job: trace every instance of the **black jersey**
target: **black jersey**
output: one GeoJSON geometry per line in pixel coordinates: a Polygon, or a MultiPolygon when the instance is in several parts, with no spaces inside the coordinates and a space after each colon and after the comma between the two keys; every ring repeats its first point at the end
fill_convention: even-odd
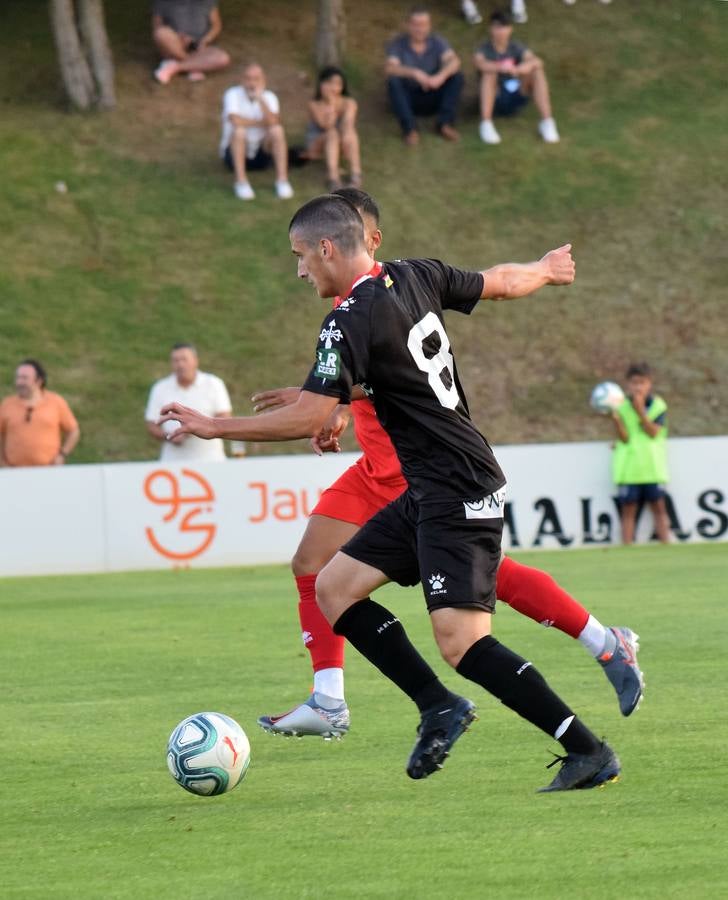
{"type": "Polygon", "coordinates": [[[345,299],[324,321],[318,342],[317,359],[302,389],[349,402],[354,384],[372,391],[377,416],[392,440],[410,490],[418,501],[480,498],[502,487],[506,481],[488,443],[472,424],[443,323],[442,309],[453,309],[469,314],[480,297],[483,285],[482,274],[462,271],[435,260],[416,259],[386,263],[381,277],[362,276],[345,299]]]}

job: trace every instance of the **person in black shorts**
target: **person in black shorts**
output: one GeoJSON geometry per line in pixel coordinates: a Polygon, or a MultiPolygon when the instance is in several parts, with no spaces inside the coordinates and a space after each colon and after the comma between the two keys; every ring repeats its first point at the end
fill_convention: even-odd
{"type": "Polygon", "coordinates": [[[384,583],[423,584],[436,640],[446,662],[561,743],[566,752],[558,774],[545,791],[590,788],[616,779],[621,769],[617,758],[551,690],[531,663],[507,649],[490,635],[505,493],[505,478],[486,440],[472,424],[442,319],[445,308],[470,313],[480,299],[508,299],[526,295],[547,284],[569,284],[575,277],[569,244],[528,265],[505,264],[482,272],[465,272],[431,259],[387,262],[381,271],[365,249],[363,224],[357,210],[343,198],[327,195],[308,202],[294,216],[288,229],[300,276],[314,285],[321,298],[340,296],[345,300],[324,318],[313,367],[296,403],[257,418],[210,419],[173,402],[163,409],[160,421],[179,420],[181,433],[241,440],[281,440],[320,433],[327,418],[339,402],[348,403],[355,384],[372,393],[378,418],[391,437],[409,487],[404,494],[370,520],[319,574],[316,585],[318,603],[334,628],[414,701],[422,715],[406,773],[418,780],[440,769],[452,746],[476,716],[472,702],[449,691],[410,642],[398,618],[368,596],[384,583]]]}
{"type": "Polygon", "coordinates": [[[549,87],[543,61],[524,45],[512,39],[512,18],[509,13],[495,10],[489,18],[489,39],[476,50],[473,63],[480,74],[480,85],[479,89],[481,120],[479,131],[481,139],[488,144],[498,144],[502,140],[493,123],[493,116],[509,116],[519,111],[532,96],[540,117],[538,129],[543,140],[548,143],[557,143],[560,138],[552,113],[549,87]]]}

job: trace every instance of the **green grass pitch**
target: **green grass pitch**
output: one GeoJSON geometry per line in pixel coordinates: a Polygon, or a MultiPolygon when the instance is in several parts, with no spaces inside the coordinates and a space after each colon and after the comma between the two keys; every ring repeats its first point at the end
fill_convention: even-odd
{"type": "Polygon", "coordinates": [[[5,898],[507,898],[714,898],[728,894],[728,841],[725,756],[728,700],[724,664],[728,635],[725,583],[727,547],[701,545],[522,554],[517,558],[548,569],[607,624],[628,624],[640,633],[647,689],[644,705],[631,719],[623,719],[604,675],[577,643],[501,608],[494,622],[496,636],[529,658],[598,733],[606,735],[622,757],[621,782],[598,791],[536,796],[553,772],[544,768],[557,745],[448,670],[437,658],[419,590],[385,589],[380,596],[401,616],[411,635],[451,684],[479,701],[480,720],[458,744],[443,771],[425,782],[410,782],[403,772],[417,721],[411,704],[352,651],[348,661],[348,699],[353,711],[353,730],[341,743],[275,738],[256,729],[257,714],[282,710],[304,698],[311,681],[297,629],[292,581],[285,567],[6,580],[0,583],[3,755],[0,828],[0,893],[5,898]],[[179,719],[202,709],[220,710],[237,718],[251,737],[252,765],[241,787],[221,798],[197,798],[176,787],[165,767],[165,739],[179,719]]]}

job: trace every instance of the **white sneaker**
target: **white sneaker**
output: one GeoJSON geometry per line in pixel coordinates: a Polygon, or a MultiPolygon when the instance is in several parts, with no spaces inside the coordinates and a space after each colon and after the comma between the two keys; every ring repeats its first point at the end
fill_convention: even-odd
{"type": "Polygon", "coordinates": [[[289,182],[287,180],[283,181],[276,181],[275,186],[275,190],[278,198],[283,199],[289,199],[294,196],[294,192],[289,182]]]}
{"type": "Polygon", "coordinates": [[[545,143],[557,143],[561,140],[554,119],[550,117],[546,119],[541,120],[538,127],[541,136],[545,143]]]}
{"type": "Polygon", "coordinates": [[[262,728],[271,733],[293,736],[318,736],[328,740],[333,737],[338,739],[349,731],[350,719],[348,707],[344,701],[337,700],[318,693],[312,693],[306,702],[282,715],[274,716],[260,716],[257,721],[262,728]]]}
{"type": "Polygon", "coordinates": [[[527,24],[528,18],[525,0],[512,0],[511,5],[511,13],[514,24],[527,24]]]}
{"type": "Polygon", "coordinates": [[[177,61],[173,59],[166,59],[162,61],[154,72],[154,78],[161,84],[167,85],[171,80],[179,71],[179,65],[177,61]]]}
{"type": "Polygon", "coordinates": [[[575,5],[576,1],[577,0],[563,0],[564,4],[567,5],[571,6],[575,5]]]}
{"type": "Polygon", "coordinates": [[[243,182],[236,182],[234,186],[234,192],[237,198],[243,200],[251,200],[255,199],[255,193],[248,181],[243,182]]]}
{"type": "Polygon", "coordinates": [[[501,143],[501,138],[494,125],[492,120],[482,120],[479,127],[479,134],[482,141],[488,144],[494,145],[501,143]]]}
{"type": "Polygon", "coordinates": [[[482,23],[482,17],[474,0],[462,0],[462,13],[468,24],[475,25],[482,23]]]}

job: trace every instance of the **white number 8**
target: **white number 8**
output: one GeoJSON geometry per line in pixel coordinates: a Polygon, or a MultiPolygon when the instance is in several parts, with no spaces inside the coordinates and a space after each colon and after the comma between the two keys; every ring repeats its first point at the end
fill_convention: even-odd
{"type": "Polygon", "coordinates": [[[434,312],[429,312],[411,328],[408,337],[407,346],[418,368],[427,375],[429,383],[442,406],[450,409],[455,409],[460,401],[454,377],[454,361],[450,349],[450,342],[441,322],[434,312]],[[426,357],[423,350],[423,342],[435,332],[440,338],[440,348],[436,355],[430,358],[426,357]],[[450,387],[446,386],[442,379],[441,375],[444,369],[448,371],[450,378],[450,387]]]}

